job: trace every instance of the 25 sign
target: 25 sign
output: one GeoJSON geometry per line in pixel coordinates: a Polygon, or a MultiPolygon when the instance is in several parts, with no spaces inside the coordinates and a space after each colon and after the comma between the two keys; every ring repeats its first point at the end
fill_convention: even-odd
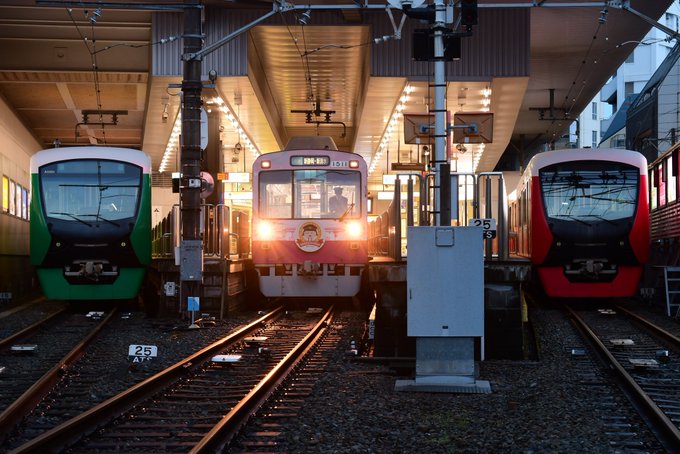
{"type": "Polygon", "coordinates": [[[468,226],[474,226],[483,228],[483,239],[492,239],[496,237],[496,220],[493,218],[473,218],[468,220],[468,226]]]}
{"type": "Polygon", "coordinates": [[[129,359],[135,362],[140,362],[147,361],[157,356],[158,352],[157,346],[151,345],[129,345],[128,354],[129,359]]]}

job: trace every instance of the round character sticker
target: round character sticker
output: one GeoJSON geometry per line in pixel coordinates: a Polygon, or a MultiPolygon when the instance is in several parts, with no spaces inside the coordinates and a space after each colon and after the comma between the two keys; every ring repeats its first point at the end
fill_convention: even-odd
{"type": "Polygon", "coordinates": [[[314,222],[306,222],[301,225],[298,230],[298,237],[295,241],[298,247],[305,252],[314,252],[320,249],[324,243],[323,232],[321,226],[314,222]]]}

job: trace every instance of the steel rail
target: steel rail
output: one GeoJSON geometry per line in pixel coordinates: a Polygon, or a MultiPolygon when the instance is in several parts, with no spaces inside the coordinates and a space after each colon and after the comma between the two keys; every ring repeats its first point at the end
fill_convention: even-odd
{"type": "Polygon", "coordinates": [[[0,349],[4,348],[11,344],[15,342],[19,339],[26,336],[41,326],[49,321],[65,312],[67,308],[63,308],[36,322],[16,333],[4,339],[0,340],[0,349]]]}
{"type": "Polygon", "coordinates": [[[77,416],[46,432],[12,451],[11,453],[57,452],[61,451],[112,419],[119,416],[147,397],[165,388],[197,367],[202,363],[229,345],[241,340],[252,332],[260,328],[262,323],[283,314],[283,307],[279,307],[264,315],[248,325],[232,333],[162,371],[77,416]]]}
{"type": "Polygon", "coordinates": [[[317,324],[241,401],[237,404],[203,437],[190,452],[191,454],[222,452],[238,433],[252,415],[257,412],[283,381],[289,375],[323,335],[330,324],[334,309],[332,305],[317,324]]]}
{"type": "MultiPolygon", "coordinates": [[[[69,368],[77,359],[81,357],[87,347],[92,341],[104,328],[110,321],[116,313],[116,309],[113,309],[91,332],[68,353],[54,366],[41,377],[27,390],[0,414],[0,440],[21,421],[23,417],[29,414],[49,392],[54,387],[63,371],[69,368]]],[[[51,315],[49,318],[42,321],[42,323],[49,319],[54,318],[51,315]]]]}
{"type": "Polygon", "coordinates": [[[676,348],[680,349],[680,338],[658,326],[641,316],[619,305],[615,305],[616,310],[621,311],[638,323],[650,331],[654,335],[669,343],[676,348]]]}
{"type": "Polygon", "coordinates": [[[673,422],[658,406],[636,382],[633,378],[609,351],[581,317],[571,308],[567,306],[566,308],[578,328],[597,350],[599,355],[615,373],[627,390],[629,395],[654,425],[653,429],[658,430],[657,434],[664,438],[659,440],[669,452],[680,452],[680,430],[673,422]]]}
{"type": "Polygon", "coordinates": [[[0,312],[0,319],[27,308],[31,306],[46,300],[45,296],[41,296],[32,299],[26,302],[19,305],[6,310],[0,312]]]}

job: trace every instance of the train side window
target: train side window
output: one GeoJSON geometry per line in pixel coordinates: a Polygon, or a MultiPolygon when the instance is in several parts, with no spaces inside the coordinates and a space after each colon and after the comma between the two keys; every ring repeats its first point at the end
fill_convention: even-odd
{"type": "Polygon", "coordinates": [[[15,206],[16,204],[16,216],[20,218],[23,216],[22,201],[22,191],[24,190],[22,186],[21,185],[17,183],[16,186],[16,191],[15,195],[16,199],[15,206]]]}
{"type": "Polygon", "coordinates": [[[9,180],[9,214],[11,215],[15,215],[16,213],[16,196],[15,198],[16,190],[16,184],[13,180],[9,180]]]}
{"type": "Polygon", "coordinates": [[[658,203],[660,207],[666,204],[666,185],[664,176],[665,172],[664,173],[665,167],[663,162],[661,162],[657,170],[658,194],[658,203]]]}
{"type": "Polygon", "coordinates": [[[649,193],[650,209],[656,209],[658,205],[658,199],[657,168],[652,169],[650,181],[649,183],[650,189],[649,193]]]}
{"type": "Polygon", "coordinates": [[[677,197],[676,189],[677,179],[676,173],[671,170],[675,168],[675,155],[673,154],[669,156],[666,162],[667,176],[667,180],[666,184],[667,190],[667,202],[670,203],[675,201],[677,197]]]}
{"type": "Polygon", "coordinates": [[[2,180],[2,212],[6,212],[5,213],[9,211],[9,178],[3,175],[2,180]]]}

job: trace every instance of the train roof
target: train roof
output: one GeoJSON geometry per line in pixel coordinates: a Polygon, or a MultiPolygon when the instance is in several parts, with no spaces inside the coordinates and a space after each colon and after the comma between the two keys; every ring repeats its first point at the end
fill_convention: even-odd
{"type": "Polygon", "coordinates": [[[666,159],[669,155],[673,154],[677,154],[677,153],[680,148],[680,142],[677,142],[661,154],[657,156],[655,160],[648,165],[650,169],[654,167],[660,162],[666,159]]]}
{"type": "Polygon", "coordinates": [[[641,173],[646,173],[647,165],[646,159],[640,152],[628,150],[609,148],[586,148],[584,149],[568,149],[549,151],[540,153],[534,156],[530,161],[525,172],[534,176],[538,176],[539,170],[550,165],[563,162],[586,161],[608,161],[625,163],[639,168],[641,173]]]}
{"type": "Polygon", "coordinates": [[[61,161],[80,159],[107,159],[117,161],[133,163],[143,168],[143,173],[151,173],[151,158],[143,152],[135,149],[113,147],[91,146],[84,146],[82,147],[62,147],[43,150],[38,152],[31,157],[31,173],[37,173],[39,168],[50,163],[61,161]]]}

